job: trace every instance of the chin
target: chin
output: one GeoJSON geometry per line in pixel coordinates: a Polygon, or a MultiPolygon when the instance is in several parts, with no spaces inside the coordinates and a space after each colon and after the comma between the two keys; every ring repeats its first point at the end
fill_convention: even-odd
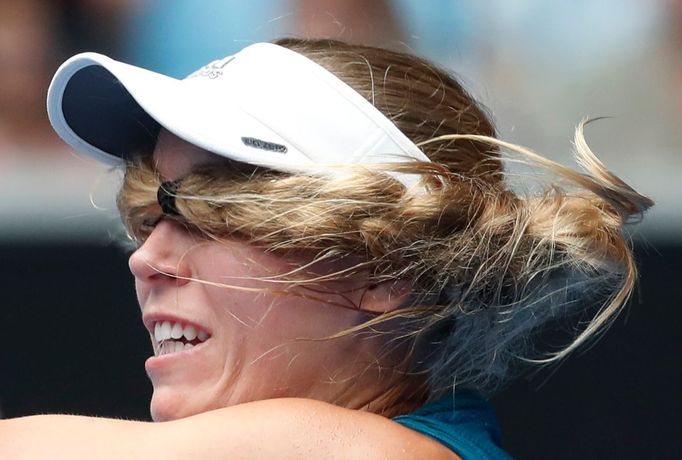
{"type": "Polygon", "coordinates": [[[155,389],[150,404],[150,411],[151,417],[154,422],[162,422],[176,420],[200,413],[205,412],[210,409],[204,409],[194,406],[184,395],[180,395],[174,392],[155,389]]]}

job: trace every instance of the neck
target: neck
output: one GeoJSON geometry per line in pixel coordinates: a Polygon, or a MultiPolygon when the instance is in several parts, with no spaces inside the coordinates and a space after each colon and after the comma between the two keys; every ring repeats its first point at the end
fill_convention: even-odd
{"type": "Polygon", "coordinates": [[[403,373],[385,368],[368,370],[349,378],[327,383],[325,388],[313,392],[313,399],[323,400],[338,406],[378,414],[388,418],[411,412],[424,404],[427,395],[422,380],[412,377],[408,378],[403,373]]]}

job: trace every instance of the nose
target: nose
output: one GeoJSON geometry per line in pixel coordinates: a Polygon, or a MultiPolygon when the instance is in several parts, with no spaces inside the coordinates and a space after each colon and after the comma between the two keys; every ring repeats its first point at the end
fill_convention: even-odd
{"type": "Polygon", "coordinates": [[[187,252],[189,236],[184,228],[177,223],[163,218],[155,227],[143,244],[129,257],[129,268],[138,283],[169,284],[179,286],[188,283],[192,275],[189,262],[185,256],[187,252]]]}

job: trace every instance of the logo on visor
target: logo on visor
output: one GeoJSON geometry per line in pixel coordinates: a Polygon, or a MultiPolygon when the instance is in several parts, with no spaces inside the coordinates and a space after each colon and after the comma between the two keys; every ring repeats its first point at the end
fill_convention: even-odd
{"type": "Polygon", "coordinates": [[[286,153],[288,149],[285,145],[275,143],[266,141],[260,139],[249,137],[242,137],[241,139],[243,143],[247,146],[263,150],[271,151],[281,153],[286,153]]]}
{"type": "Polygon", "coordinates": [[[207,77],[210,79],[214,79],[220,77],[223,73],[223,68],[236,57],[232,56],[229,56],[220,60],[216,60],[204,66],[186,77],[186,79],[194,78],[199,77],[207,77]]]}

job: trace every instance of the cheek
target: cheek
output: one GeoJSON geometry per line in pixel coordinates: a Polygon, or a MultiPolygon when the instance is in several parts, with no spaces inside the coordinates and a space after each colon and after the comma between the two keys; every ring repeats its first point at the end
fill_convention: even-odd
{"type": "MultiPolygon", "coordinates": [[[[253,332],[257,332],[257,336],[269,341],[291,341],[295,344],[298,339],[320,339],[334,335],[361,323],[364,317],[361,312],[332,304],[338,299],[327,299],[325,295],[318,299],[311,299],[288,293],[278,295],[264,295],[254,298],[246,305],[242,305],[237,314],[249,324],[254,326],[253,332]]],[[[311,343],[304,340],[299,343],[311,343]]]]}
{"type": "MultiPolygon", "coordinates": [[[[207,287],[206,304],[211,305],[225,341],[237,343],[241,350],[248,348],[250,353],[263,353],[274,347],[278,347],[282,353],[294,349],[308,348],[311,342],[304,339],[319,339],[331,336],[355,326],[367,318],[359,311],[334,305],[341,300],[334,297],[321,295],[319,299],[310,299],[303,295],[290,292],[257,292],[262,286],[253,286],[254,291],[214,287],[207,287]]],[[[315,349],[319,346],[320,342],[314,342],[310,348],[315,349]]]]}

